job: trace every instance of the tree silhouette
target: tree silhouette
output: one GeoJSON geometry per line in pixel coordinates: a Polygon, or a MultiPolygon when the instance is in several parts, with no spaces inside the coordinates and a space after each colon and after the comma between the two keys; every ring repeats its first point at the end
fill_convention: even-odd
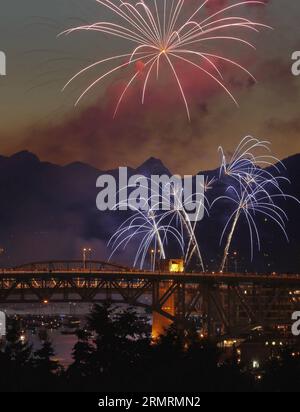
{"type": "Polygon", "coordinates": [[[89,360],[90,364],[90,370],[100,385],[108,390],[116,388],[123,390],[133,382],[135,377],[133,371],[149,349],[150,343],[150,328],[145,317],[140,315],[131,308],[125,310],[105,304],[101,305],[95,305],[88,319],[88,328],[95,335],[94,344],[96,349],[92,352],[89,360]]]}
{"type": "Polygon", "coordinates": [[[1,387],[11,391],[20,391],[28,389],[28,385],[30,386],[27,376],[32,366],[32,346],[24,339],[22,339],[22,333],[20,323],[17,319],[9,319],[7,327],[6,343],[0,358],[0,368],[1,372],[0,377],[1,387]]]}
{"type": "Polygon", "coordinates": [[[129,392],[224,392],[257,391],[286,392],[299,391],[300,379],[300,359],[297,348],[288,348],[262,366],[262,379],[255,381],[252,371],[239,363],[235,348],[231,357],[224,357],[216,342],[202,338],[193,323],[173,323],[166,332],[155,341],[151,341],[149,319],[130,308],[124,309],[105,305],[95,305],[87,320],[87,327],[77,332],[77,341],[73,349],[73,362],[65,372],[54,358],[54,350],[48,336],[42,341],[41,348],[32,354],[32,348],[21,336],[20,324],[16,319],[10,320],[5,344],[0,351],[0,391],[60,391],[129,392]]]}
{"type": "Polygon", "coordinates": [[[47,339],[42,343],[42,347],[34,353],[35,358],[34,359],[34,364],[36,369],[38,369],[40,373],[45,375],[54,373],[55,372],[59,369],[59,363],[52,358],[56,355],[55,354],[51,341],[47,339]]]}
{"type": "Polygon", "coordinates": [[[58,372],[60,372],[62,368],[59,364],[60,363],[52,358],[55,356],[54,348],[47,334],[42,342],[41,348],[34,352],[34,371],[37,378],[37,385],[39,389],[45,391],[50,390],[51,387],[56,387],[59,376],[58,372]]]}
{"type": "Polygon", "coordinates": [[[261,390],[271,392],[299,392],[300,382],[300,356],[296,356],[297,350],[290,349],[288,350],[284,350],[277,356],[270,359],[265,366],[265,375],[262,384],[261,390]]]}
{"type": "Polygon", "coordinates": [[[22,333],[21,329],[20,324],[16,319],[10,321],[6,337],[6,342],[5,351],[4,351],[9,360],[13,363],[18,367],[22,367],[31,360],[32,350],[32,346],[27,343],[26,338],[22,339],[22,333]]]}
{"type": "Polygon", "coordinates": [[[66,377],[69,383],[77,390],[81,390],[85,387],[89,386],[88,382],[91,375],[91,370],[90,366],[91,362],[91,357],[94,351],[94,347],[89,343],[91,336],[88,330],[78,330],[76,333],[78,340],[73,349],[72,353],[72,357],[74,361],[69,367],[66,374],[66,377]]]}

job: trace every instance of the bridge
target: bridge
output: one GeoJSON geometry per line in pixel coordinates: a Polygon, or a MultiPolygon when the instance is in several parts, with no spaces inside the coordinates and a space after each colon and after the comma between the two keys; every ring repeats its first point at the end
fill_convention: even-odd
{"type": "Polygon", "coordinates": [[[83,269],[82,261],[53,261],[31,263],[11,269],[0,269],[0,305],[38,303],[86,302],[90,303],[109,302],[143,307],[153,314],[154,335],[161,333],[164,327],[174,321],[185,323],[195,318],[206,335],[213,335],[218,331],[226,333],[257,325],[274,325],[291,323],[291,314],[296,310],[300,310],[300,275],[286,274],[267,275],[247,274],[180,273],[138,270],[111,263],[96,261],[86,261],[83,269]]]}

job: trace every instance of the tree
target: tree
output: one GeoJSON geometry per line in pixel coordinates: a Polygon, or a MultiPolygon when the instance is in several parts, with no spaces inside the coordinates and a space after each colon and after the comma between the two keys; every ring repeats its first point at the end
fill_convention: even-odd
{"type": "Polygon", "coordinates": [[[50,391],[57,390],[60,377],[59,372],[62,372],[62,368],[58,361],[54,360],[55,353],[52,344],[47,335],[43,341],[41,348],[34,353],[34,375],[36,379],[36,390],[45,391],[50,391]]]}
{"type": "Polygon", "coordinates": [[[20,391],[27,390],[31,387],[31,383],[28,378],[32,365],[32,347],[26,340],[22,333],[20,323],[17,319],[8,319],[8,324],[5,347],[0,357],[0,381],[2,389],[6,388],[10,391],[20,391]]]}
{"type": "Polygon", "coordinates": [[[272,358],[266,363],[265,367],[265,371],[264,378],[262,384],[261,389],[265,391],[276,392],[299,392],[300,382],[300,357],[297,353],[297,349],[294,350],[291,348],[283,350],[278,356],[272,358]]]}
{"type": "Polygon", "coordinates": [[[91,357],[94,351],[94,347],[89,343],[91,337],[90,333],[86,330],[78,330],[76,333],[78,340],[73,349],[72,353],[72,357],[74,361],[69,367],[66,374],[67,380],[74,390],[74,388],[81,390],[88,384],[87,380],[91,375],[91,357]]]}
{"type": "Polygon", "coordinates": [[[15,319],[10,321],[6,337],[6,344],[4,352],[10,361],[14,363],[17,367],[21,367],[30,362],[32,353],[32,346],[28,344],[24,336],[23,339],[22,333],[19,322],[15,319]]]}
{"type": "Polygon", "coordinates": [[[43,375],[51,374],[54,373],[60,369],[59,362],[58,362],[52,359],[55,355],[55,353],[52,344],[48,338],[42,343],[42,347],[34,353],[35,358],[34,361],[35,368],[43,375]]]}
{"type": "Polygon", "coordinates": [[[136,367],[137,363],[141,361],[150,344],[150,327],[144,317],[138,314],[132,309],[121,310],[108,304],[95,305],[88,319],[88,328],[95,336],[94,343],[95,349],[91,354],[90,361],[90,369],[93,375],[105,390],[123,390],[134,378],[133,371],[136,367]]]}
{"type": "Polygon", "coordinates": [[[87,366],[94,349],[92,345],[89,342],[90,337],[90,333],[86,330],[78,330],[76,333],[78,340],[73,349],[72,355],[74,362],[72,366],[80,371],[82,376],[86,376],[88,373],[87,366]]]}

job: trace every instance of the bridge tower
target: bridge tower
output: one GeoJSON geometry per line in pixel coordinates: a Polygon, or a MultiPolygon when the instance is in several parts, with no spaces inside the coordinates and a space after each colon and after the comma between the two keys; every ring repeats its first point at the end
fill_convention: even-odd
{"type": "MultiPolygon", "coordinates": [[[[153,297],[154,307],[152,314],[152,338],[157,339],[160,335],[164,334],[166,330],[172,323],[175,316],[178,320],[180,316],[179,310],[180,306],[179,302],[180,300],[179,296],[179,292],[174,290],[174,284],[171,282],[160,282],[158,286],[154,285],[153,297]],[[155,302],[159,302],[159,307],[164,313],[163,315],[154,309],[156,308],[155,302]],[[166,318],[166,314],[170,314],[170,318],[166,318]]],[[[164,260],[160,261],[159,266],[159,270],[163,272],[178,273],[184,273],[184,263],[183,259],[171,259],[169,260],[164,260]]]]}

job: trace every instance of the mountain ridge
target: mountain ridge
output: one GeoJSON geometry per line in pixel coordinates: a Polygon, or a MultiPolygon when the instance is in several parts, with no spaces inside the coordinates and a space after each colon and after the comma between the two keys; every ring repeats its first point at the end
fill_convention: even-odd
{"type": "MultiPolygon", "coordinates": [[[[21,161],[25,163],[30,161],[36,163],[55,166],[56,167],[63,168],[82,167],[91,169],[101,173],[108,173],[113,171],[117,169],[107,169],[101,170],[100,168],[93,166],[86,162],[80,161],[75,161],[61,165],[54,162],[41,160],[38,155],[30,151],[26,150],[22,150],[14,153],[10,155],[0,155],[0,161],[9,161],[14,160],[21,161]]],[[[131,166],[127,166],[130,170],[142,173],[145,170],[149,171],[149,169],[161,171],[158,169],[164,170],[170,174],[171,172],[165,165],[162,160],[151,156],[135,168],[131,166]]],[[[296,153],[298,154],[291,155],[279,161],[284,164],[289,163],[300,163],[300,153],[296,153]]],[[[213,169],[200,170],[195,174],[211,174],[219,170],[217,167],[213,169]]]]}
{"type": "MultiPolygon", "coordinates": [[[[60,165],[40,160],[35,154],[28,151],[22,151],[9,156],[0,156],[0,190],[2,194],[0,206],[0,246],[6,250],[1,257],[1,266],[14,266],[29,261],[65,259],[80,259],[82,248],[88,245],[93,249],[93,259],[108,259],[107,241],[124,219],[125,215],[114,212],[99,212],[96,207],[96,199],[98,192],[96,181],[100,174],[107,173],[117,176],[118,169],[103,171],[83,162],[73,162],[66,165],[60,165]]],[[[300,271],[300,258],[298,257],[300,248],[300,225],[299,208],[287,199],[285,207],[290,218],[288,229],[291,241],[287,245],[272,225],[262,231],[262,252],[256,254],[252,265],[248,258],[247,228],[241,225],[232,246],[240,251],[244,261],[243,265],[251,270],[300,271]],[[266,262],[262,255],[272,255],[270,262],[266,262]]],[[[203,252],[209,262],[220,260],[219,236],[226,217],[226,210],[224,214],[212,213],[211,217],[199,223],[198,234],[203,252]]],[[[284,175],[292,180],[292,185],[285,187],[289,194],[300,198],[300,153],[282,160],[287,170],[282,169],[284,175]]],[[[170,174],[169,170],[160,159],[151,157],[136,168],[129,168],[129,175],[136,174],[170,174]]],[[[122,263],[131,264],[135,247],[129,245],[127,250],[116,257],[122,263]]],[[[198,173],[210,176],[217,176],[219,168],[198,173]]],[[[221,191],[223,187],[217,185],[216,190],[221,191]]],[[[217,264],[211,262],[211,267],[217,264]]]]}

